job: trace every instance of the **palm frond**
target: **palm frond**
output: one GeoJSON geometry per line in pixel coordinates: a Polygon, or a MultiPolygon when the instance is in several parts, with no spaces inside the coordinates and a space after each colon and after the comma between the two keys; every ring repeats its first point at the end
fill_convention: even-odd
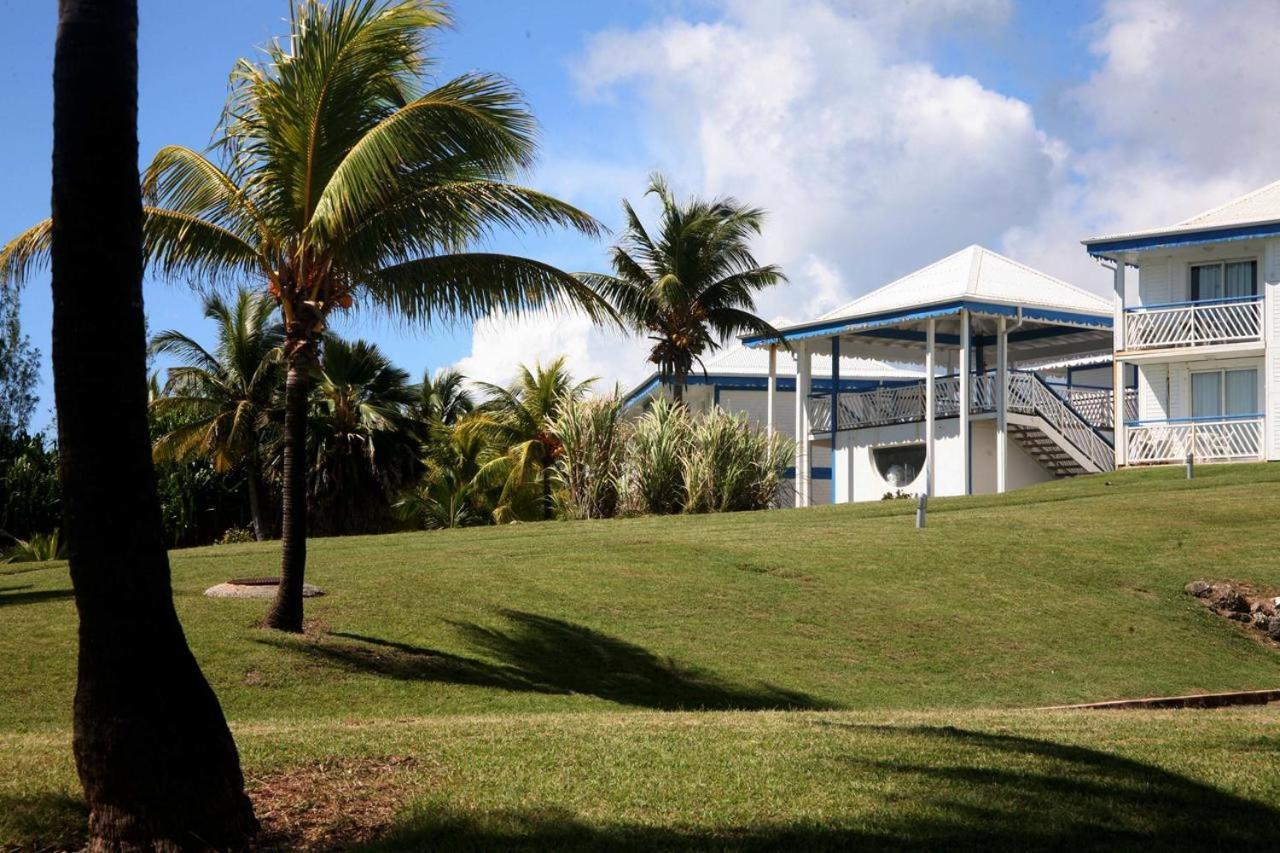
{"type": "Polygon", "coordinates": [[[25,231],[0,248],[0,285],[11,281],[20,284],[26,281],[32,273],[48,268],[52,243],[52,219],[45,219],[25,231]]]}

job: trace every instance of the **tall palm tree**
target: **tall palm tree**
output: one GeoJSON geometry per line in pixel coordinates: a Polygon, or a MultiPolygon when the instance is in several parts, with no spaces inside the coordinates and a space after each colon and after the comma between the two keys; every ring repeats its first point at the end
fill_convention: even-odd
{"type": "MultiPolygon", "coordinates": [[[[515,89],[503,79],[474,72],[424,90],[426,37],[450,21],[442,6],[429,0],[300,0],[292,11],[290,37],[267,46],[262,61],[241,60],[234,68],[217,144],[209,156],[177,145],[159,150],[143,178],[145,254],[159,273],[214,283],[251,280],[273,296],[282,311],[286,368],[282,502],[282,583],[265,623],[280,630],[301,631],[306,545],[306,427],[309,392],[322,336],[332,314],[361,304],[421,325],[573,303],[596,319],[613,316],[607,305],[580,280],[542,262],[468,249],[496,229],[565,226],[596,235],[600,227],[588,214],[512,180],[533,162],[535,122],[515,89]]],[[[23,278],[45,254],[49,230],[47,221],[27,231],[0,251],[0,276],[23,278]]]]}
{"type": "Polygon", "coordinates": [[[244,472],[256,540],[266,539],[268,526],[263,514],[261,449],[272,407],[283,379],[282,330],[273,321],[275,302],[268,296],[241,289],[231,305],[215,294],[205,300],[204,315],[216,325],[217,343],[212,353],[184,333],[165,331],[152,338],[151,352],[177,357],[184,364],[170,369],[163,393],[152,399],[152,412],[177,425],[154,441],[155,461],[181,461],[197,458],[206,458],[217,472],[244,472]]]}
{"type": "Polygon", "coordinates": [[[537,490],[537,508],[544,520],[553,517],[554,505],[552,491],[553,469],[562,447],[551,428],[566,400],[580,399],[596,378],[575,382],[565,366],[565,359],[561,356],[545,366],[538,364],[531,370],[522,364],[514,383],[508,388],[489,383],[476,384],[490,396],[474,416],[462,425],[461,429],[474,431],[483,436],[495,454],[478,472],[476,480],[481,486],[501,484],[502,490],[494,518],[500,522],[522,517],[532,493],[537,490]]]}
{"type": "Polygon", "coordinates": [[[446,426],[453,426],[463,417],[475,410],[475,399],[466,386],[466,379],[459,371],[452,369],[444,369],[437,372],[434,377],[424,371],[422,382],[417,386],[418,398],[415,407],[419,417],[425,422],[437,422],[446,426]]]}
{"type": "Polygon", "coordinates": [[[43,238],[51,252],[53,309],[52,346],[63,517],[79,623],[78,667],[73,719],[75,763],[89,809],[87,848],[94,850],[240,849],[257,830],[234,743],[217,700],[189,649],[174,608],[148,431],[143,273],[143,216],[137,169],[137,0],[61,0],[54,66],[52,221],[43,238]]]}
{"type": "Polygon", "coordinates": [[[309,427],[311,468],[308,478],[308,498],[314,520],[330,535],[376,531],[389,515],[392,499],[422,473],[421,455],[426,429],[412,413],[416,395],[407,373],[393,365],[374,344],[363,341],[350,342],[329,335],[324,340],[321,363],[314,388],[309,427]]]}
{"type": "Polygon", "coordinates": [[[629,202],[622,201],[627,223],[623,238],[611,250],[614,275],[580,274],[583,283],[603,294],[633,327],[653,341],[648,360],[657,365],[661,380],[670,385],[676,402],[682,402],[687,378],[703,355],[715,351],[727,337],[745,334],[777,335],[775,328],[755,315],[755,293],[787,279],[776,265],[759,265],[750,250],[749,240],[760,233],[765,212],[728,198],[678,202],[661,175],[652,175],[646,195],[656,196],[663,208],[656,238],[652,238],[629,202]]]}

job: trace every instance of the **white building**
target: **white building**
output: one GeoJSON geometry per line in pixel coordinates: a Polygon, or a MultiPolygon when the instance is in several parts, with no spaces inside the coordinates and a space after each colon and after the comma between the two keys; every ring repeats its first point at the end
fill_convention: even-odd
{"type": "MultiPolygon", "coordinates": [[[[816,502],[819,490],[806,472],[821,453],[831,460],[831,492],[836,502],[875,500],[896,492],[948,495],[994,492],[1077,473],[1111,470],[1114,464],[1112,429],[1115,408],[1111,381],[1081,387],[1060,381],[1077,360],[1095,367],[1111,355],[1113,310],[1106,300],[978,246],[972,246],[895,281],[813,321],[780,329],[783,339],[796,355],[793,386],[808,405],[792,410],[798,442],[795,481],[797,506],[816,502]],[[814,383],[814,360],[835,355],[839,364],[849,357],[916,365],[924,379],[881,388],[848,391],[814,383]]],[[[745,338],[746,345],[778,351],[777,339],[745,338]]],[[[779,378],[771,360],[766,396],[776,396],[779,378]]]]}
{"type": "MultiPolygon", "coordinates": [[[[795,356],[785,351],[751,348],[735,343],[705,361],[702,370],[697,370],[687,378],[683,399],[692,412],[707,412],[715,405],[736,413],[743,413],[763,430],[771,423],[776,432],[795,438],[795,356]],[[785,375],[777,377],[770,412],[769,377],[771,358],[776,359],[775,370],[780,368],[785,375]]],[[[839,386],[842,392],[863,391],[918,381],[921,375],[919,370],[872,359],[843,357],[839,366],[839,386]]],[[[829,447],[818,447],[809,457],[813,504],[830,503],[831,464],[829,447]]],[[[660,377],[655,372],[637,385],[625,398],[626,407],[638,410],[659,394],[670,396],[660,377]]],[[[811,370],[811,390],[828,393],[833,386],[830,354],[813,358],[811,370]]]]}
{"type": "Polygon", "coordinates": [[[1198,461],[1280,459],[1280,358],[1280,181],[1174,225],[1136,232],[1097,237],[1084,241],[1090,255],[1111,263],[1114,277],[1115,363],[1136,365],[1139,374],[1137,415],[1124,425],[1117,446],[1117,462],[1122,465],[1181,462],[1191,453],[1198,461]],[[1125,267],[1138,269],[1136,288],[1126,283],[1125,267]]]}

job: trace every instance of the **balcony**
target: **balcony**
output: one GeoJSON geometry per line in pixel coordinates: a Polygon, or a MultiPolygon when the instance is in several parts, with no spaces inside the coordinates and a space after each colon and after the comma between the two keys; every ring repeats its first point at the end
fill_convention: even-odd
{"type": "Polygon", "coordinates": [[[1184,461],[1189,454],[1197,461],[1247,461],[1261,459],[1264,453],[1263,440],[1264,417],[1261,413],[1238,416],[1184,419],[1164,421],[1139,421],[1128,424],[1125,430],[1128,465],[1174,463],[1184,461]]]}
{"type": "Polygon", "coordinates": [[[1263,338],[1263,298],[1258,296],[1145,306],[1126,309],[1124,319],[1124,350],[1128,352],[1261,342],[1263,338]]]}

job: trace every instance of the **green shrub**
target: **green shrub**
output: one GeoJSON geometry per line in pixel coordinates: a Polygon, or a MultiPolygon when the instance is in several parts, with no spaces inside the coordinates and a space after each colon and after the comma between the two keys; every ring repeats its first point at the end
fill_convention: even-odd
{"type": "Polygon", "coordinates": [[[716,406],[706,415],[694,418],[684,464],[684,475],[686,498],[684,509],[689,513],[742,511],[767,508],[773,503],[782,481],[787,459],[791,456],[792,442],[777,434],[769,436],[755,428],[744,415],[730,413],[716,406]]]}
{"type": "Polygon", "coordinates": [[[659,398],[636,422],[627,445],[619,485],[624,511],[628,514],[668,514],[681,512],[685,505],[685,461],[688,456],[691,433],[691,421],[687,408],[659,398]]]}
{"type": "Polygon", "coordinates": [[[548,431],[560,444],[560,451],[554,465],[557,488],[555,494],[559,514],[563,517],[576,519],[611,518],[617,513],[619,506],[619,486],[627,444],[628,429],[621,418],[622,402],[618,395],[605,398],[575,399],[568,397],[562,402],[560,412],[548,431]]]}
{"type": "Polygon", "coordinates": [[[28,539],[15,539],[13,544],[0,555],[0,563],[42,562],[56,560],[63,560],[67,558],[67,548],[65,540],[61,539],[59,532],[56,528],[49,534],[34,534],[28,539]]]}

